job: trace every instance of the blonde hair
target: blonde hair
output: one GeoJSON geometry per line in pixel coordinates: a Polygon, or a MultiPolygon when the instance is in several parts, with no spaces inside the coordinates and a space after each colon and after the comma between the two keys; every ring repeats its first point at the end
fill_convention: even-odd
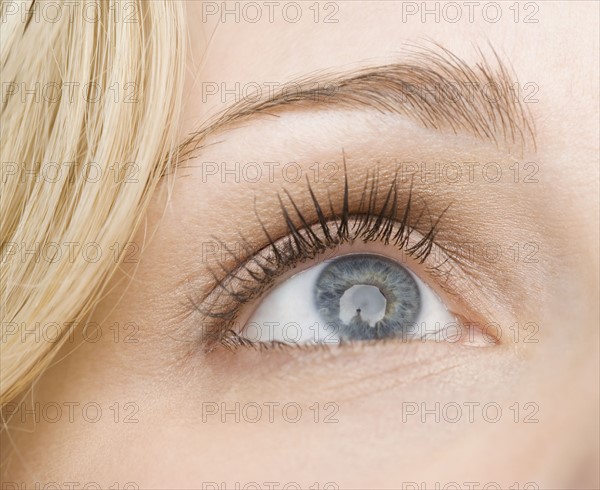
{"type": "MultiPolygon", "coordinates": [[[[173,163],[185,68],[185,41],[182,3],[168,0],[125,0],[37,3],[33,0],[1,1],[2,126],[0,139],[2,170],[0,213],[0,292],[1,296],[0,401],[3,405],[22,392],[43,372],[76,323],[84,320],[98,300],[104,286],[119,265],[115,258],[115,245],[128,243],[162,174],[173,163]],[[42,332],[50,322],[53,326],[52,342],[42,332]]],[[[125,247],[119,247],[117,260],[125,247]]]]}

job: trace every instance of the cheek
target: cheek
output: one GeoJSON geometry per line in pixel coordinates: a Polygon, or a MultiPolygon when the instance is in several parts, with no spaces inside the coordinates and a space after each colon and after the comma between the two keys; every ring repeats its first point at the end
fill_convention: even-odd
{"type": "MultiPolygon", "coordinates": [[[[550,406],[531,390],[518,396],[516,383],[525,379],[525,366],[499,349],[475,349],[440,343],[427,343],[373,346],[369,349],[350,349],[338,354],[239,351],[234,354],[220,351],[195,360],[187,369],[168,375],[125,360],[114,343],[79,347],[41,378],[35,400],[42,407],[61,406],[60,420],[50,421],[54,413],[49,408],[41,409],[39,423],[15,427],[13,440],[2,439],[3,456],[12,444],[25,458],[11,457],[3,482],[28,482],[31,488],[38,481],[96,483],[105,489],[117,482],[120,488],[131,482],[139,488],[203,488],[202,484],[263,481],[300,482],[304,489],[315,483],[335,482],[341,488],[353,487],[372,488],[394,481],[431,481],[432,470],[440,481],[494,481],[509,485],[504,476],[527,482],[529,468],[545,457],[541,441],[546,441],[548,424],[523,424],[523,417],[531,415],[523,406],[523,400],[535,400],[542,408],[550,406]],[[360,464],[348,464],[348,447],[360,452],[360,464]],[[483,410],[487,403],[501,407],[500,419],[493,409],[483,410]],[[514,403],[520,403],[519,419],[515,422],[514,403]],[[459,440],[461,453],[448,454],[459,440]],[[495,440],[494,455],[489,455],[489,440],[495,440]]],[[[24,420],[34,422],[30,414],[24,420]]]]}

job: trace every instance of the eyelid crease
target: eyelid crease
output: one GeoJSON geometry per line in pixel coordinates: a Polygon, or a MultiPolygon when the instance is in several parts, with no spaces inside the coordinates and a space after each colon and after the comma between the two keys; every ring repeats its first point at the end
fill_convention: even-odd
{"type": "Polygon", "coordinates": [[[344,164],[344,189],[341,212],[336,212],[328,192],[329,218],[307,180],[308,192],[316,219],[309,219],[287,190],[283,190],[288,203],[278,194],[282,218],[287,228],[287,235],[274,239],[254,207],[257,220],[268,245],[260,247],[253,246],[245,237],[240,237],[245,256],[241,258],[220,240],[214,238],[232,258],[231,266],[218,262],[219,271],[211,270],[213,284],[208,293],[199,298],[189,297],[191,306],[190,310],[201,314],[203,331],[201,343],[209,351],[227,335],[243,306],[251,300],[259,296],[273,284],[278,277],[301,262],[314,259],[325,252],[345,243],[362,242],[380,242],[386,245],[392,244],[420,264],[424,264],[434,249],[439,250],[444,254],[444,260],[438,264],[425,264],[428,273],[434,276],[447,278],[453,269],[446,267],[461,258],[448,253],[434,241],[446,209],[434,219],[425,203],[416,218],[412,213],[414,209],[412,186],[411,182],[401,218],[397,220],[399,199],[397,173],[389,186],[382,203],[378,203],[377,193],[380,183],[378,171],[367,170],[365,189],[355,212],[351,211],[345,154],[341,154],[344,164]],[[427,230],[421,233],[417,228],[424,226],[427,230]]]}

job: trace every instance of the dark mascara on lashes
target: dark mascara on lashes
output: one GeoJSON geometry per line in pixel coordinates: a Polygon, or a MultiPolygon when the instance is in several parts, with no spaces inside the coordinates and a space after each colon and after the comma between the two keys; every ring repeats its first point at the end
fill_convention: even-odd
{"type": "MultiPolygon", "coordinates": [[[[215,284],[211,291],[199,301],[192,300],[193,308],[201,313],[204,319],[215,324],[205,339],[207,347],[220,343],[230,346],[251,346],[253,342],[240,336],[232,327],[241,309],[246,303],[264,293],[279,276],[299,263],[312,259],[326,251],[342,244],[356,241],[369,242],[379,241],[387,245],[392,244],[420,263],[424,262],[432,251],[437,230],[446,209],[435,220],[430,214],[428,230],[415,244],[409,245],[412,231],[410,226],[413,195],[411,183],[402,215],[398,220],[398,178],[397,173],[387,191],[384,201],[379,208],[377,201],[379,178],[378,173],[368,171],[357,213],[350,213],[348,177],[344,156],[344,188],[342,209],[340,213],[335,212],[331,198],[328,193],[328,211],[324,211],[307,178],[308,190],[317,219],[316,223],[310,224],[288,191],[283,190],[289,203],[285,205],[282,195],[278,194],[282,217],[288,230],[287,236],[274,240],[255,209],[256,218],[267,240],[267,246],[256,252],[245,237],[240,237],[250,259],[239,261],[233,251],[223,244],[223,248],[233,257],[237,259],[237,263],[230,267],[219,264],[220,272],[211,271],[215,284]],[[295,213],[300,224],[296,225],[289,212],[295,213]]],[[[415,226],[422,220],[426,208],[417,216],[415,226]]]]}

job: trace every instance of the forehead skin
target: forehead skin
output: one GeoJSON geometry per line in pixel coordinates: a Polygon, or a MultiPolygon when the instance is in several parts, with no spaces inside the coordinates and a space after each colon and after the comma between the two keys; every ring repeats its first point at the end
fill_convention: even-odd
{"type": "MultiPolygon", "coordinates": [[[[430,39],[472,64],[479,60],[474,46],[491,44],[518,77],[519,85],[536,88],[528,106],[536,125],[537,151],[526,157],[539,163],[540,184],[525,189],[505,182],[493,188],[451,187],[459,198],[452,220],[468,234],[484,233],[487,241],[527,242],[533,235],[540,246],[541,263],[528,269],[522,262],[501,264],[506,278],[499,280],[492,266],[480,283],[493,291],[490,309],[522,322],[533,318],[540,323],[540,343],[512,348],[462,350],[459,346],[419,345],[409,350],[384,345],[321,359],[316,354],[294,355],[291,361],[275,354],[229,356],[209,362],[199,355],[193,364],[174,363],[182,346],[164,332],[191,327],[172,313],[181,307],[180,285],[198,265],[197,244],[211,239],[216,231],[233,241],[236,229],[251,234],[256,227],[251,210],[254,196],[280,191],[283,182],[275,181],[259,189],[246,183],[205,185],[193,165],[178,172],[167,209],[164,191],[157,193],[137,240],[146,244],[140,262],[119,272],[95,315],[105,325],[137,323],[139,344],[114,343],[108,334],[100,342],[66,346],[57,364],[39,381],[35,396],[41,403],[92,400],[105,407],[135,403],[137,424],[42,422],[33,430],[14,432],[8,444],[17,448],[3,470],[4,481],[60,481],[137,483],[140,488],[201,488],[202,482],[268,482],[337,483],[340,488],[397,488],[400,481],[456,482],[503,482],[503,487],[534,481],[542,488],[592,488],[597,485],[597,436],[598,386],[598,10],[597,2],[537,2],[536,13],[519,6],[517,23],[510,3],[502,3],[502,18],[495,23],[485,21],[481,8],[474,7],[472,23],[464,6],[463,19],[455,23],[419,14],[403,17],[402,6],[421,2],[335,2],[337,23],[314,22],[314,10],[304,3],[299,23],[284,22],[276,9],[274,21],[216,23],[212,14],[203,23],[203,4],[221,6],[221,2],[187,2],[191,48],[181,140],[233,102],[201,91],[209,84],[236,90],[234,84],[281,84],[312,73],[402,61],[405,42],[430,39]],[[316,401],[339,403],[338,424],[205,424],[200,417],[202,403],[223,400],[259,403],[295,400],[307,407],[316,401]],[[425,402],[430,408],[438,401],[499,403],[505,411],[502,423],[428,424],[399,423],[401,403],[425,402]],[[536,405],[538,424],[514,423],[510,406],[536,405]]],[[[447,153],[497,160],[506,168],[511,163],[505,152],[483,144],[365,115],[310,112],[284,115],[276,121],[249,121],[234,131],[214,134],[200,161],[311,160],[337,158],[341,148],[378,159],[389,149],[423,157],[447,153]],[[415,137],[409,143],[394,143],[396,130],[415,137]]],[[[430,197],[453,191],[440,187],[423,193],[430,197]]],[[[267,221],[278,211],[263,201],[267,221]]],[[[211,277],[205,269],[197,282],[208,283],[211,277]]],[[[331,12],[320,5],[319,20],[331,12]]]]}

